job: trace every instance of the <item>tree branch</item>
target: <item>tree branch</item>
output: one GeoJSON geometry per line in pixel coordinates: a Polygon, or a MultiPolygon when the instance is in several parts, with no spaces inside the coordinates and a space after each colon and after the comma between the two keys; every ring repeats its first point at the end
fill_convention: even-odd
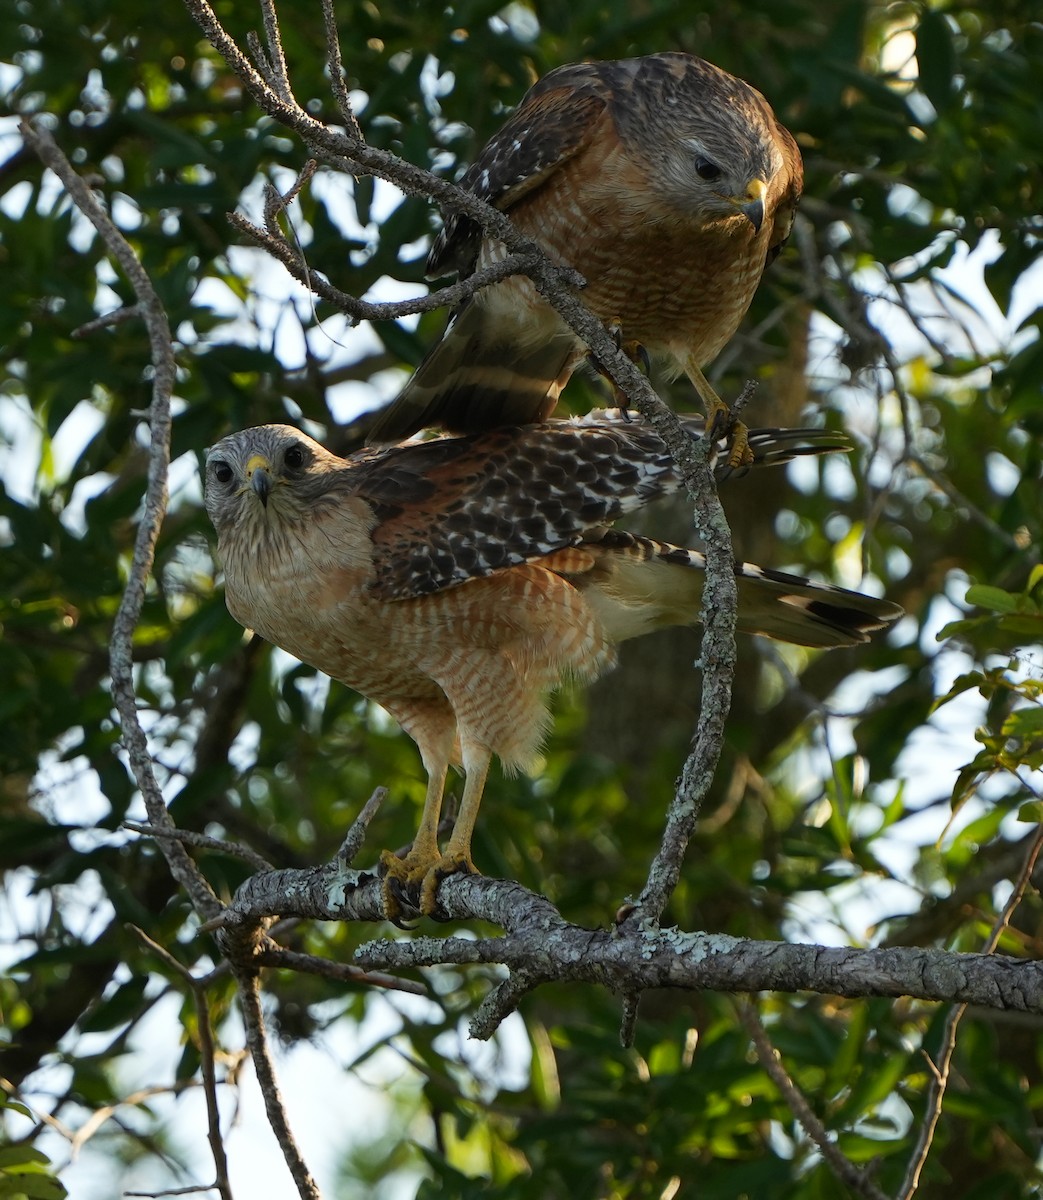
{"type": "MultiPolygon", "coordinates": [[[[962,1002],[952,1009],[944,1022],[939,1052],[935,1061],[926,1056],[931,1073],[925,1115],[897,1200],[911,1200],[918,1188],[920,1175],[928,1157],[942,1109],[952,1058],[955,1050],[958,1027],[967,1009],[967,1002],[962,1002]]],[[[1033,836],[1017,879],[1005,905],[998,915],[984,947],[983,956],[994,955],[1002,934],[1025,894],[1043,846],[1043,828],[1033,836]]]]}
{"type": "Polygon", "coordinates": [[[354,113],[346,84],[333,0],[322,0],[322,8],[327,46],[327,63],[332,91],[336,100],[341,118],[346,126],[349,134],[359,140],[363,140],[363,134],[354,113]]]}
{"type": "MultiPolygon", "coordinates": [[[[133,674],[133,640],[144,602],[146,582],[154,560],[155,546],[166,509],[171,427],[170,399],[175,379],[175,361],[167,316],[148,275],[133,250],[86,184],[39,121],[22,118],[18,126],[26,143],[59,178],[79,211],[92,223],[134,290],[149,335],[153,376],[149,414],[150,436],[148,477],[143,513],[139,521],[130,575],[114,621],[110,649],[112,695],[120,715],[123,742],[153,827],[168,830],[174,829],[154,771],[146,737],[138,716],[133,674]]],[[[221,909],[219,902],[181,843],[166,837],[159,842],[172,874],[203,916],[212,916],[221,909]]]]}
{"type": "Polygon", "coordinates": [[[335,981],[374,987],[416,995],[426,996],[431,993],[426,985],[385,973],[367,972],[359,967],[326,959],[313,955],[281,948],[275,947],[259,951],[254,960],[257,965],[312,974],[335,981]]]}
{"type": "Polygon", "coordinates": [[[366,320],[373,321],[389,320],[460,304],[481,288],[525,270],[533,261],[531,256],[513,255],[478,271],[468,278],[430,293],[405,300],[376,302],[366,301],[341,290],[312,268],[298,248],[281,235],[257,226],[241,213],[231,212],[227,217],[231,224],[284,266],[294,279],[354,321],[366,320]]]}
{"type": "Polygon", "coordinates": [[[870,1178],[841,1152],[785,1068],[752,1003],[744,1003],[739,1006],[740,1019],[750,1036],[761,1065],[778,1088],[789,1108],[808,1136],[818,1147],[825,1162],[840,1181],[868,1200],[889,1200],[870,1178]]]}
{"type": "Polygon", "coordinates": [[[256,871],[272,870],[271,864],[249,846],[217,838],[194,831],[177,828],[165,829],[132,821],[123,821],[121,828],[152,838],[158,841],[172,840],[201,849],[209,849],[241,859],[256,871]]]}
{"type": "Polygon", "coordinates": [[[216,1055],[209,1006],[206,996],[206,981],[197,979],[187,967],[138,927],[130,924],[130,929],[149,950],[163,961],[169,969],[180,977],[191,991],[196,1012],[201,1071],[206,1099],[208,1122],[208,1136],[216,1172],[213,1189],[218,1191],[223,1200],[232,1200],[226,1153],[221,1128],[217,1094],[216,1055]]]}
{"type": "Polygon", "coordinates": [[[244,971],[237,974],[240,1003],[246,1029],[247,1042],[265,1104],[268,1119],[302,1200],[321,1200],[321,1193],[301,1155],[287,1119],[285,1107],[277,1081],[268,1045],[261,1004],[259,979],[255,972],[244,971]]]}
{"type": "MultiPolygon", "coordinates": [[[[651,987],[726,991],[810,991],[849,997],[907,996],[934,1001],[959,1001],[991,1008],[1043,1012],[1043,962],[909,947],[865,950],[755,941],[727,936],[628,924],[595,931],[567,923],[550,902],[515,882],[455,874],[442,882],[438,898],[449,919],[491,921],[507,931],[501,938],[424,938],[373,941],[359,948],[355,961],[366,970],[408,970],[444,964],[502,964],[512,972],[512,983],[491,999],[472,1033],[492,1033],[487,1015],[502,1019],[519,996],[548,980],[596,983],[626,995],[651,987]]],[[[211,924],[223,937],[246,938],[274,913],[317,920],[378,921],[384,917],[377,873],[346,869],[335,860],[323,867],[305,870],[282,870],[252,877],[242,885],[228,908],[211,924]]]]}

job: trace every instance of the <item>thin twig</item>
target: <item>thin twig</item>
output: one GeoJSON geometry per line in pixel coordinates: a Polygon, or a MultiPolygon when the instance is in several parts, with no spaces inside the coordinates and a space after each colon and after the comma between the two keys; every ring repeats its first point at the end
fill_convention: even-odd
{"type": "Polygon", "coordinates": [[[761,1065],[778,1088],[785,1102],[808,1136],[818,1147],[826,1164],[840,1181],[868,1200],[889,1200],[886,1196],[835,1144],[824,1125],[813,1111],[803,1093],[786,1070],[776,1049],[771,1042],[752,1001],[738,1004],[739,1017],[750,1036],[761,1065]]]}
{"type": "Polygon", "coordinates": [[[281,236],[277,221],[278,216],[287,209],[317,172],[319,167],[317,160],[309,159],[302,166],[292,186],[283,194],[271,184],[266,185],[264,211],[266,229],[273,236],[281,236]]]}
{"type": "Polygon", "coordinates": [[[256,870],[261,871],[273,869],[272,864],[249,846],[220,839],[194,831],[177,828],[169,829],[158,829],[150,824],[144,824],[132,821],[124,821],[120,827],[158,840],[171,839],[197,848],[214,850],[243,860],[256,870]]]}
{"type": "Polygon", "coordinates": [[[354,321],[365,320],[374,321],[389,320],[458,305],[482,288],[525,270],[532,263],[531,256],[511,255],[476,272],[467,278],[425,294],[399,301],[371,302],[342,291],[310,266],[297,248],[285,239],[257,226],[241,213],[229,212],[228,221],[282,264],[295,279],[354,321]]]}
{"type": "Polygon", "coordinates": [[[322,0],[322,6],[327,48],[327,63],[329,71],[331,89],[337,102],[339,112],[350,136],[363,141],[363,133],[354,112],[346,84],[335,11],[332,0],[322,0]]]}
{"type": "Polygon", "coordinates": [[[354,820],[335,856],[337,862],[346,867],[351,865],[363,843],[370,824],[388,794],[387,788],[377,787],[354,820]]]}
{"type": "Polygon", "coordinates": [[[970,518],[988,533],[991,538],[1015,552],[1026,549],[1015,536],[1005,529],[965,495],[943,474],[931,468],[919,454],[910,453],[905,460],[926,478],[956,507],[965,511],[970,518]]]}
{"type": "Polygon", "coordinates": [[[255,972],[240,972],[237,981],[248,1046],[264,1101],[269,1123],[275,1135],[301,1200],[321,1200],[321,1194],[302,1157],[288,1122],[285,1107],[276,1078],[267,1040],[261,1002],[259,981],[255,972]]]}
{"type": "Polygon", "coordinates": [[[142,942],[144,946],[190,986],[194,986],[197,982],[190,969],[163,946],[150,937],[145,931],[129,922],[125,927],[132,935],[142,942]]]}
{"type": "MultiPolygon", "coordinates": [[[[963,1003],[953,1007],[947,1016],[943,1026],[939,1051],[934,1062],[924,1052],[931,1074],[924,1120],[904,1178],[895,1200],[911,1200],[919,1185],[920,1176],[929,1154],[941,1113],[960,1022],[969,1005],[963,1003]]],[[[983,949],[983,954],[990,955],[995,952],[1003,932],[1028,888],[1038,858],[1043,847],[1043,826],[1035,834],[1025,857],[1021,870],[1007,901],[997,918],[983,949]]]]}
{"type": "Polygon", "coordinates": [[[284,50],[282,45],[281,34],[273,0],[261,0],[261,8],[267,46],[267,60],[271,66],[276,88],[284,101],[291,104],[295,103],[290,82],[284,50]]]}
{"type": "Polygon", "coordinates": [[[138,1106],[158,1096],[176,1096],[200,1086],[198,1082],[190,1078],[176,1081],[171,1084],[150,1086],[139,1089],[115,1102],[95,1109],[88,1120],[74,1133],[71,1139],[71,1158],[75,1159],[84,1145],[108,1122],[114,1119],[121,1109],[138,1106]]]}
{"type": "MultiPolygon", "coordinates": [[[[49,133],[38,123],[22,117],[18,126],[27,144],[58,177],[81,213],[92,223],[130,283],[140,305],[149,337],[153,370],[147,488],[127,584],[115,617],[110,644],[112,695],[120,715],[123,742],[153,827],[174,829],[154,771],[147,740],[138,715],[133,675],[133,638],[144,603],[146,584],[154,560],[155,546],[166,509],[171,427],[170,400],[175,378],[175,362],[168,319],[150,279],[136,255],[85,182],[76,173],[49,133]]],[[[160,844],[174,878],[187,891],[200,915],[213,916],[221,908],[218,900],[182,845],[166,838],[160,844]]]]}
{"type": "Polygon", "coordinates": [[[197,1195],[214,1190],[216,1185],[192,1185],[183,1187],[164,1189],[153,1191],[142,1191],[130,1190],[121,1192],[121,1196],[129,1198],[141,1198],[141,1200],[160,1200],[165,1197],[173,1197],[197,1195]]]}
{"type": "Polygon", "coordinates": [[[209,1005],[205,988],[194,982],[192,992],[196,1013],[200,1066],[207,1106],[208,1138],[215,1167],[215,1186],[223,1200],[232,1200],[232,1193],[228,1170],[228,1165],[221,1127],[217,1092],[216,1055],[209,1005]]]}
{"type": "Polygon", "coordinates": [[[101,330],[131,321],[141,319],[144,314],[140,304],[136,304],[116,309],[83,324],[72,331],[70,336],[75,339],[83,339],[101,330]]]}
{"type": "Polygon", "coordinates": [[[183,979],[192,993],[196,1013],[201,1072],[208,1115],[208,1137],[215,1166],[215,1182],[207,1190],[216,1189],[224,1200],[233,1200],[228,1171],[228,1165],[221,1128],[217,1093],[216,1052],[206,992],[207,979],[197,979],[189,969],[141,929],[134,925],[128,925],[129,929],[145,946],[183,979]]]}
{"type": "Polygon", "coordinates": [[[426,996],[430,994],[429,989],[421,983],[378,972],[368,972],[354,965],[331,961],[317,956],[282,948],[269,948],[258,951],[254,959],[257,964],[276,969],[286,969],[315,975],[338,982],[365,985],[417,995],[426,996]]]}

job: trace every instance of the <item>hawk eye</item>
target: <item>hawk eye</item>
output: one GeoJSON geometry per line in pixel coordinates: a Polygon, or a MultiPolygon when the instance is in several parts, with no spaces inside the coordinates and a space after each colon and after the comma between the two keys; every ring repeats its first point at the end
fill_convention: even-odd
{"type": "Polygon", "coordinates": [[[234,473],[229,463],[224,460],[216,460],[212,465],[214,476],[219,483],[225,484],[231,481],[234,473]]]}
{"type": "Polygon", "coordinates": [[[700,178],[707,181],[714,181],[720,178],[722,174],[721,168],[715,163],[709,159],[703,156],[697,156],[695,160],[695,169],[700,178]]]}
{"type": "Polygon", "coordinates": [[[284,456],[284,463],[287,467],[296,468],[303,466],[304,462],[304,452],[303,447],[299,444],[294,444],[287,449],[284,456]]]}

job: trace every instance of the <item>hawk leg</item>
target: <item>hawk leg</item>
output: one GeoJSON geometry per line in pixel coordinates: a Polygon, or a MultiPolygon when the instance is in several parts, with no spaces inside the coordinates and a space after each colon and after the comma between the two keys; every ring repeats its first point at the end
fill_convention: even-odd
{"type": "Polygon", "coordinates": [[[432,915],[437,907],[437,893],[441,880],[454,873],[463,872],[474,874],[479,873],[471,857],[471,840],[491,760],[491,754],[485,751],[477,762],[466,764],[466,781],[459,814],[444,853],[429,868],[423,879],[420,896],[420,911],[425,915],[432,915]]]}
{"type": "Polygon", "coordinates": [[[712,440],[727,436],[730,442],[728,465],[733,468],[751,465],[755,459],[749,445],[748,428],[744,423],[734,418],[727,403],[720,398],[709,383],[698,365],[688,359],[685,365],[685,372],[698,393],[706,411],[706,435],[712,440]]]}
{"type": "Polygon", "coordinates": [[[440,859],[437,836],[443,793],[448,764],[443,761],[438,768],[429,771],[427,791],[421,820],[412,847],[402,859],[389,850],[382,852],[380,859],[382,874],[381,893],[386,918],[397,925],[401,924],[403,911],[400,895],[408,895],[410,890],[421,886],[427,874],[440,859]]]}
{"type": "Polygon", "coordinates": [[[468,765],[460,811],[444,853],[440,852],[437,843],[437,830],[446,770],[431,775],[421,823],[412,847],[403,859],[387,850],[380,857],[383,869],[382,896],[385,914],[393,923],[400,924],[403,915],[402,892],[409,896],[419,889],[418,911],[425,916],[433,916],[437,910],[437,893],[441,881],[449,875],[461,872],[479,874],[471,858],[470,843],[492,755],[486,751],[477,762],[468,765]]]}
{"type": "MultiPolygon", "coordinates": [[[[623,321],[621,317],[617,317],[605,323],[606,330],[615,341],[618,349],[632,362],[641,366],[647,376],[651,371],[651,361],[645,346],[637,340],[628,340],[623,337],[623,321]]],[[[624,420],[630,421],[630,410],[628,399],[611,378],[606,377],[613,391],[614,402],[624,420]]],[[[595,363],[596,369],[604,375],[599,364],[595,363]]]]}

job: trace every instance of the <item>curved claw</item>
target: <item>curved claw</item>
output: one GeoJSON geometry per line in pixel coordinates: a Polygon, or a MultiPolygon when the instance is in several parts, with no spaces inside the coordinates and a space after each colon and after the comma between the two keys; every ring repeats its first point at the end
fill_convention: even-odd
{"type": "Polygon", "coordinates": [[[423,916],[435,917],[438,911],[437,894],[441,881],[452,874],[462,872],[479,874],[469,854],[409,854],[402,859],[390,851],[383,851],[380,860],[382,874],[381,891],[385,917],[399,928],[411,928],[402,921],[406,908],[418,911],[423,916]]]}
{"type": "Polygon", "coordinates": [[[734,418],[730,409],[725,402],[717,398],[716,403],[706,402],[707,413],[706,426],[707,435],[713,442],[724,439],[728,440],[727,457],[728,466],[734,469],[751,465],[755,458],[749,444],[748,428],[744,423],[734,418]]]}
{"type": "Polygon", "coordinates": [[[453,855],[446,854],[430,867],[423,879],[420,892],[420,910],[423,915],[434,916],[438,908],[437,893],[442,880],[455,873],[480,874],[469,855],[453,855]]]}

